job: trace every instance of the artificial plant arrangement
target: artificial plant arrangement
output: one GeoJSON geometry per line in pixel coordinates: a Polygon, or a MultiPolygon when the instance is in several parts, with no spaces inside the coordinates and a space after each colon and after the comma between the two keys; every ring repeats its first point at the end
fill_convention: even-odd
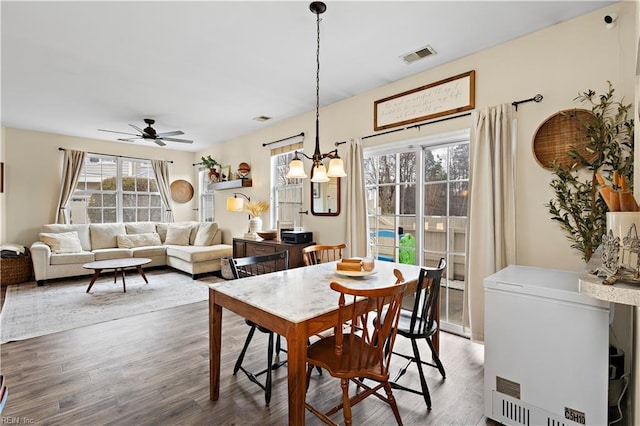
{"type": "Polygon", "coordinates": [[[613,175],[623,177],[630,186],[633,181],[634,120],[628,116],[631,104],[625,105],[620,101],[614,100],[614,87],[608,81],[608,92],[599,96],[591,90],[579,94],[574,100],[591,106],[592,118],[578,124],[583,126],[588,143],[585,148],[588,158],[576,149],[571,149],[567,154],[576,161],[569,167],[563,166],[554,161],[554,177],[550,183],[556,197],[546,204],[553,219],[558,222],[571,242],[571,247],[580,251],[584,260],[588,262],[601,243],[606,230],[606,214],[608,209],[604,200],[598,196],[598,179],[605,179],[611,182],[615,182],[613,175]],[[586,171],[578,170],[586,166],[586,171]]]}
{"type": "Polygon", "coordinates": [[[208,177],[211,182],[218,182],[219,178],[219,173],[217,169],[216,171],[216,166],[220,167],[222,165],[219,163],[209,155],[207,157],[201,156],[201,165],[209,169],[208,177]]]}

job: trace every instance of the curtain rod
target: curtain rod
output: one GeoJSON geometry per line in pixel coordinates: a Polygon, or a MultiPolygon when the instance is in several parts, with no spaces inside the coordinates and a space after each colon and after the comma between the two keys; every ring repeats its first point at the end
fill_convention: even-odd
{"type": "Polygon", "coordinates": [[[304,137],[304,132],[301,132],[301,133],[291,136],[278,140],[262,144],[263,147],[288,140],[296,137],[304,137]]]}
{"type": "MultiPolygon", "coordinates": [[[[112,157],[125,158],[141,160],[151,160],[148,158],[144,158],[127,156],[110,154],[91,152],[87,151],[88,154],[99,155],[108,156],[112,157]]],[[[61,147],[57,148],[61,151],[66,151],[66,149],[61,147]]],[[[169,162],[170,163],[175,163],[171,160],[164,160],[169,162]]]]}
{"type": "MultiPolygon", "coordinates": [[[[397,132],[402,131],[427,125],[471,115],[471,113],[458,114],[459,115],[442,118],[413,125],[402,128],[396,129],[374,134],[368,135],[361,138],[362,139],[366,139],[397,132]]],[[[512,102],[512,104],[515,108],[516,112],[519,104],[535,101],[537,103],[541,102],[543,98],[542,94],[538,94],[533,97],[528,99],[517,101],[512,102]]],[[[340,142],[335,142],[335,146],[346,143],[346,141],[342,141],[340,142]]]]}

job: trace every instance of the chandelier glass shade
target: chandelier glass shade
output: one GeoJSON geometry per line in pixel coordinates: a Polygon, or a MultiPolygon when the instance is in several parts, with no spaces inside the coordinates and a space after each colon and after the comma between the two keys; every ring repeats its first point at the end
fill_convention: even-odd
{"type": "Polygon", "coordinates": [[[316,75],[316,132],[314,153],[311,157],[301,152],[296,151],[294,158],[289,165],[289,170],[286,176],[288,178],[302,179],[308,177],[304,170],[304,165],[300,155],[313,161],[311,182],[327,182],[333,177],[347,177],[341,157],[339,157],[337,148],[327,153],[321,153],[320,149],[319,126],[319,83],[320,63],[319,59],[320,45],[320,15],[326,11],[326,5],[322,2],[317,1],[311,3],[309,7],[312,12],[316,14],[317,32],[316,75]],[[330,159],[328,171],[322,160],[327,158],[330,159]]]}

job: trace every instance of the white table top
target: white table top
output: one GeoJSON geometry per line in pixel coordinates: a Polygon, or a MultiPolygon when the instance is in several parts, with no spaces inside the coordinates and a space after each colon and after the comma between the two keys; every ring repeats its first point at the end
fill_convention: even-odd
{"type": "Polygon", "coordinates": [[[140,266],[151,262],[151,259],[145,258],[120,258],[116,259],[110,259],[90,262],[83,265],[83,268],[90,269],[115,269],[131,267],[140,266]]]}
{"type": "Polygon", "coordinates": [[[393,273],[394,268],[400,269],[406,281],[418,280],[420,266],[399,264],[390,262],[376,261],[376,273],[365,277],[346,277],[335,273],[336,261],[312,266],[298,268],[252,277],[212,284],[209,287],[217,292],[244,302],[261,310],[278,316],[294,323],[300,323],[336,309],[338,301],[339,294],[330,288],[330,282],[335,281],[352,288],[366,288],[385,287],[395,283],[396,279],[393,273]]]}

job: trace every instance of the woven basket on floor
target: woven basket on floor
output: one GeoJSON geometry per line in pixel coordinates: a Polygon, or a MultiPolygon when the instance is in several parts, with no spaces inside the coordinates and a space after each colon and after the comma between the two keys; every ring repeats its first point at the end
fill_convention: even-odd
{"type": "Polygon", "coordinates": [[[15,258],[0,258],[0,285],[6,285],[22,283],[31,280],[33,276],[33,268],[30,254],[26,256],[15,258]]]}

